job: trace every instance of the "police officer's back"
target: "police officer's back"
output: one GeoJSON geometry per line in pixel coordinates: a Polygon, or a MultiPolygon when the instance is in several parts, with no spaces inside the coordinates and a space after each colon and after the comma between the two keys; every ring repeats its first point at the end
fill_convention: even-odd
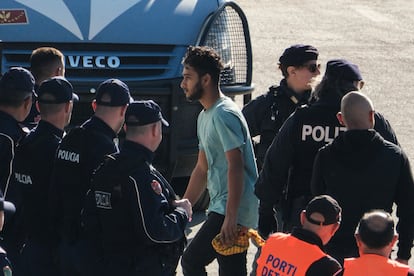
{"type": "MultiPolygon", "coordinates": [[[[266,156],[264,166],[256,183],[255,191],[260,200],[282,205],[282,210],[287,232],[294,226],[299,225],[298,214],[303,208],[311,196],[310,187],[310,182],[312,174],[313,160],[319,148],[330,142],[341,132],[346,129],[337,121],[336,115],[340,107],[340,101],[344,94],[359,88],[362,83],[362,78],[357,66],[345,60],[332,60],[327,63],[326,72],[322,81],[316,90],[318,99],[315,103],[297,110],[285,123],[269,149],[266,156]]],[[[388,122],[381,116],[376,116],[376,124],[382,127],[378,130],[383,136],[396,137],[388,122]]]]}
{"type": "Polygon", "coordinates": [[[118,133],[123,125],[125,112],[130,100],[130,93],[126,84],[116,79],[108,79],[100,84],[97,90],[96,98],[92,103],[95,114],[81,126],[73,129],[64,137],[57,151],[51,189],[52,195],[50,199],[53,212],[53,223],[61,237],[61,251],[63,255],[61,259],[62,271],[68,275],[77,275],[81,269],[79,263],[87,259],[81,255],[86,250],[79,251],[76,247],[81,230],[80,219],[81,208],[87,191],[90,187],[90,179],[94,170],[103,160],[104,156],[118,151],[116,143],[118,133]]]}
{"type": "MultiPolygon", "coordinates": [[[[19,124],[26,118],[30,110],[32,103],[32,95],[34,92],[34,79],[31,73],[26,69],[19,67],[13,67],[3,75],[0,81],[0,229],[3,228],[4,213],[3,192],[6,198],[7,192],[10,183],[12,168],[12,164],[16,147],[25,134],[19,124]]],[[[10,258],[17,261],[18,255],[18,246],[16,241],[13,236],[14,226],[13,220],[9,220],[6,224],[1,235],[3,238],[1,244],[8,253],[10,258]]],[[[2,254],[2,260],[4,260],[4,254],[2,254]]]]}
{"type": "Polygon", "coordinates": [[[175,275],[175,270],[184,245],[185,238],[184,231],[187,222],[191,215],[191,205],[188,200],[177,200],[174,192],[169,184],[151,164],[154,157],[154,153],[162,140],[162,125],[169,126],[163,118],[159,107],[154,101],[138,101],[130,104],[126,114],[126,138],[120,153],[110,155],[94,174],[91,189],[88,194],[83,216],[86,231],[101,233],[103,254],[108,275],[175,275]]]}
{"type": "Polygon", "coordinates": [[[55,152],[64,134],[64,128],[70,121],[73,105],[73,101],[78,99],[77,95],[73,93],[72,85],[65,79],[61,77],[55,77],[44,81],[37,91],[37,105],[42,117],[37,126],[23,140],[17,149],[13,166],[13,175],[9,191],[9,195],[16,199],[17,211],[19,223],[23,237],[24,245],[22,252],[24,275],[58,275],[57,265],[53,262],[56,249],[56,238],[49,227],[50,216],[48,202],[52,168],[53,168],[55,152]]]}

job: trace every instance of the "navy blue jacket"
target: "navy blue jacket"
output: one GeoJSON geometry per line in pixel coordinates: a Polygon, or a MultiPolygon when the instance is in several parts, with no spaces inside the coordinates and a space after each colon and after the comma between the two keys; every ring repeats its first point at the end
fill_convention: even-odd
{"type": "Polygon", "coordinates": [[[50,227],[50,216],[48,202],[52,170],[54,166],[54,159],[56,151],[64,133],[64,131],[45,121],[41,120],[36,127],[22,141],[17,149],[13,165],[13,175],[8,195],[8,199],[12,197],[11,201],[15,203],[20,222],[24,229],[25,236],[30,239],[47,244],[54,241],[50,227]]]}
{"type": "Polygon", "coordinates": [[[307,91],[300,95],[296,93],[287,86],[286,78],[281,81],[279,86],[271,86],[266,94],[261,95],[251,101],[245,106],[244,106],[242,111],[247,121],[251,137],[254,137],[260,134],[260,142],[255,145],[255,152],[257,160],[258,168],[261,169],[264,161],[265,153],[284,122],[296,109],[298,107],[307,103],[311,90],[307,91]]]}
{"type": "MultiPolygon", "coordinates": [[[[0,193],[6,193],[10,181],[12,169],[12,162],[14,158],[15,149],[18,143],[25,135],[25,133],[19,125],[17,121],[10,115],[4,112],[0,111],[0,193]]],[[[3,205],[1,200],[1,209],[3,209],[3,205]]],[[[0,197],[2,200],[3,196],[0,197]]]]}
{"type": "Polygon", "coordinates": [[[109,156],[101,166],[95,172],[82,216],[86,232],[92,236],[101,233],[100,237],[104,255],[109,261],[119,257],[138,260],[141,264],[140,271],[151,271],[151,267],[145,269],[141,267],[154,263],[153,259],[165,254],[169,245],[182,242],[184,238],[184,231],[188,218],[182,209],[173,207],[172,202],[176,196],[170,185],[151,164],[155,154],[142,145],[126,140],[120,153],[109,156]]]}
{"type": "Polygon", "coordinates": [[[103,121],[94,115],[90,120],[86,121],[81,127],[72,129],[62,140],[56,154],[55,165],[52,180],[50,202],[53,212],[52,219],[54,225],[66,241],[71,242],[78,240],[81,227],[80,222],[80,214],[86,194],[90,187],[90,182],[93,172],[99,165],[107,154],[116,153],[118,149],[115,143],[116,133],[103,121]]]}
{"type": "Polygon", "coordinates": [[[349,130],[339,136],[331,144],[320,149],[315,159],[311,186],[313,195],[328,194],[334,197],[342,208],[342,220],[340,228],[330,242],[329,247],[343,250],[345,255],[349,256],[346,251],[357,253],[357,247],[354,237],[355,228],[364,213],[373,209],[383,209],[392,214],[393,204],[397,204],[397,213],[398,219],[397,230],[399,234],[398,257],[409,260],[414,236],[414,209],[412,205],[414,198],[414,184],[409,161],[406,155],[401,148],[385,140],[374,130],[349,130]]]}

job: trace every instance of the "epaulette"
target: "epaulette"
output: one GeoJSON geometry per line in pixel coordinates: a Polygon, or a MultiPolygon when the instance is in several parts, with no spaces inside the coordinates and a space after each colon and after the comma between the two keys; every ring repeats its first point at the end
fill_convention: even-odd
{"type": "Polygon", "coordinates": [[[277,85],[273,85],[268,88],[269,92],[270,93],[271,93],[275,96],[276,96],[280,93],[278,88],[280,87],[277,85]]]}

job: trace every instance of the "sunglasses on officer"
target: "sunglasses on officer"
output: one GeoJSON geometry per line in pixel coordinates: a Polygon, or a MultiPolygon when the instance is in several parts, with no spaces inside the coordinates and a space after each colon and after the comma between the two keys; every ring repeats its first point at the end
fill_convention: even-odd
{"type": "Polygon", "coordinates": [[[310,73],[314,73],[318,71],[316,70],[320,70],[321,66],[321,64],[313,63],[309,63],[311,64],[305,64],[300,67],[302,67],[306,68],[310,73]]]}

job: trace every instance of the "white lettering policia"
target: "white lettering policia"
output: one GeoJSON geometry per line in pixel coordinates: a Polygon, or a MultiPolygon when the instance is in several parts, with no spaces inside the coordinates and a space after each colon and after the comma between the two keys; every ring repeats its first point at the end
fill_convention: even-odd
{"type": "Polygon", "coordinates": [[[32,184],[31,176],[29,175],[27,175],[19,173],[16,172],[15,174],[15,178],[17,182],[24,184],[32,184]]]}
{"type": "Polygon", "coordinates": [[[325,141],[323,142],[329,143],[342,132],[346,131],[346,127],[340,127],[336,126],[331,130],[332,127],[326,126],[319,126],[303,125],[302,132],[302,141],[306,141],[310,136],[314,141],[318,142],[325,141]]]}
{"type": "Polygon", "coordinates": [[[79,160],[79,154],[77,153],[64,150],[59,150],[58,152],[58,156],[56,156],[60,159],[68,161],[75,163],[80,163],[79,160]]]}

